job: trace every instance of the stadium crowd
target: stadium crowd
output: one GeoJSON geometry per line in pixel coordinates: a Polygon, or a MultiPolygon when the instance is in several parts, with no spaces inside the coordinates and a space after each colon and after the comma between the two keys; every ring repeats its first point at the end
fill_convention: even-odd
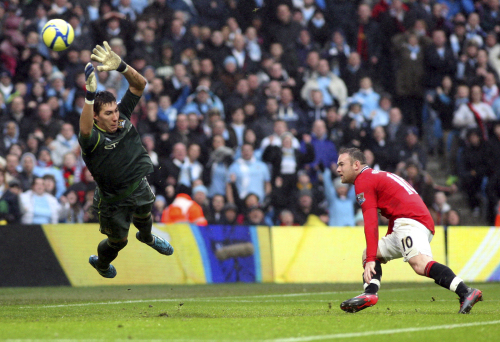
{"type": "MultiPolygon", "coordinates": [[[[500,13],[498,0],[385,0],[364,2],[353,0],[5,0],[0,2],[0,214],[2,222],[32,224],[98,222],[91,208],[95,184],[82,159],[76,134],[85,97],[85,68],[95,45],[107,40],[114,51],[146,78],[149,85],[131,118],[156,169],[148,178],[156,195],[153,214],[154,222],[190,222],[200,224],[236,224],[352,226],[363,222],[352,186],[341,183],[336,173],[337,151],[342,147],[357,147],[363,150],[371,167],[396,173],[417,189],[438,224],[460,225],[460,216],[447,202],[446,195],[460,190],[465,196],[471,214],[494,225],[500,197],[500,42],[500,13]],[[64,52],[50,52],[40,39],[41,28],[52,18],[68,20],[75,32],[75,41],[64,52]],[[427,170],[427,158],[438,155],[449,176],[446,184],[436,184],[427,170]]],[[[120,99],[129,85],[119,72],[98,72],[98,90],[110,90],[120,99]]]]}

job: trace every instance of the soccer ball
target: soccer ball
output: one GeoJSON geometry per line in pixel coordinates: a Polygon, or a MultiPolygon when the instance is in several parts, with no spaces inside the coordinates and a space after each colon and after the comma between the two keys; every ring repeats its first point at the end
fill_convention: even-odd
{"type": "Polygon", "coordinates": [[[41,34],[45,45],[49,48],[54,51],[62,51],[68,48],[74,39],[74,33],[73,29],[70,24],[65,21],[61,19],[54,19],[47,22],[43,28],[41,34]]]}

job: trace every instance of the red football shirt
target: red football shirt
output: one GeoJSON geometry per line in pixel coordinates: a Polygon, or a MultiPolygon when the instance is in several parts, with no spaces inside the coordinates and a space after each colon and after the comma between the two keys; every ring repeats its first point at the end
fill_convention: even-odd
{"type": "Polygon", "coordinates": [[[381,214],[389,220],[387,235],[392,232],[394,221],[399,218],[407,218],[415,220],[421,223],[426,227],[434,234],[434,223],[428,209],[414,188],[400,177],[389,172],[374,170],[366,166],[357,177],[354,182],[357,202],[359,203],[362,209],[364,220],[364,226],[367,249],[367,255],[366,262],[375,261],[378,244],[378,210],[380,210],[381,214]]]}

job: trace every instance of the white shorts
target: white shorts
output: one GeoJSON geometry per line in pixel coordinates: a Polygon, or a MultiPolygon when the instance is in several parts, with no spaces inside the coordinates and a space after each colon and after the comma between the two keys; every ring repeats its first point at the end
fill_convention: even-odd
{"type": "Polygon", "coordinates": [[[433,237],[432,232],[419,222],[415,220],[406,218],[395,219],[393,230],[393,232],[379,240],[378,247],[384,262],[403,257],[406,263],[409,259],[419,254],[423,254],[432,257],[432,253],[430,243],[433,237]]]}

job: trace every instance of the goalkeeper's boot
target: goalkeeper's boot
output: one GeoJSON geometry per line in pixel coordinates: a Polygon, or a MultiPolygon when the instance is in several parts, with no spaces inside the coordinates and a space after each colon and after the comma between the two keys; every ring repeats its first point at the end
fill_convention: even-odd
{"type": "Polygon", "coordinates": [[[468,314],[476,303],[483,300],[482,293],[479,289],[471,288],[470,287],[467,293],[464,297],[460,298],[459,297],[460,305],[460,309],[458,313],[464,314],[468,314]]]}
{"type": "Polygon", "coordinates": [[[97,271],[102,277],[109,278],[113,278],[116,276],[117,272],[114,266],[110,264],[108,268],[105,270],[103,270],[97,267],[98,256],[92,254],[89,258],[89,262],[97,271]]]}
{"type": "Polygon", "coordinates": [[[350,313],[354,313],[375,305],[378,301],[378,294],[364,293],[352,298],[347,300],[341,303],[340,308],[345,311],[350,313]]]}
{"type": "Polygon", "coordinates": [[[136,237],[139,241],[144,243],[151,247],[160,253],[166,255],[172,255],[174,251],[174,250],[170,243],[162,238],[158,236],[152,234],[153,238],[153,243],[151,244],[145,242],[141,240],[140,233],[141,232],[136,232],[136,237]]]}

